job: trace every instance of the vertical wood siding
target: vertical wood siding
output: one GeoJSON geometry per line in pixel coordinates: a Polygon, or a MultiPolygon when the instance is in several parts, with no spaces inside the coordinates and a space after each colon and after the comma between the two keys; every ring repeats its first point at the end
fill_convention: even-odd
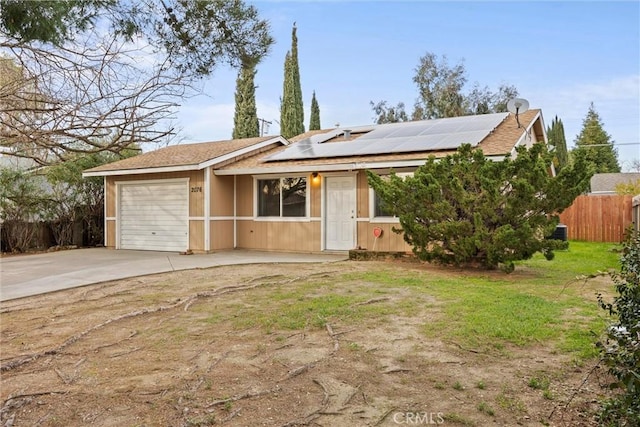
{"type": "Polygon", "coordinates": [[[319,221],[309,222],[261,221],[243,220],[239,220],[237,242],[239,248],[278,251],[316,252],[321,250],[320,244],[321,240],[320,229],[321,225],[319,221]]]}
{"type": "Polygon", "coordinates": [[[233,220],[217,220],[210,222],[211,240],[210,238],[211,246],[211,250],[233,249],[233,220]]]}
{"type": "Polygon", "coordinates": [[[106,222],[105,239],[105,245],[106,247],[111,249],[115,249],[116,229],[116,221],[114,220],[107,220],[106,222]]]}
{"type": "Polygon", "coordinates": [[[399,228],[401,224],[359,222],[358,227],[358,245],[363,249],[379,252],[411,252],[411,248],[404,240],[403,235],[393,232],[393,227],[399,228]],[[376,240],[373,233],[375,228],[380,228],[383,234],[376,240]]]}
{"type": "Polygon", "coordinates": [[[204,252],[204,221],[200,220],[189,220],[189,249],[195,252],[204,252]]]}
{"type": "Polygon", "coordinates": [[[365,171],[359,171],[356,178],[357,196],[357,218],[369,218],[369,187],[367,177],[365,171]]]}
{"type": "Polygon", "coordinates": [[[233,205],[234,197],[233,193],[234,189],[234,176],[219,176],[212,173],[211,177],[210,196],[211,216],[233,216],[233,205]]]}
{"type": "Polygon", "coordinates": [[[310,198],[310,217],[318,218],[321,217],[321,204],[322,184],[321,186],[322,179],[320,178],[318,183],[314,183],[312,179],[308,177],[308,182],[309,184],[308,189],[309,189],[308,193],[310,198]]]}
{"type": "Polygon", "coordinates": [[[253,217],[253,201],[254,197],[253,190],[253,178],[250,176],[237,176],[237,193],[236,197],[237,203],[237,216],[242,217],[253,217]]]}
{"type": "Polygon", "coordinates": [[[114,183],[115,182],[114,177],[107,177],[105,193],[106,193],[106,217],[116,217],[116,202],[115,204],[116,196],[116,187],[114,183]]]}

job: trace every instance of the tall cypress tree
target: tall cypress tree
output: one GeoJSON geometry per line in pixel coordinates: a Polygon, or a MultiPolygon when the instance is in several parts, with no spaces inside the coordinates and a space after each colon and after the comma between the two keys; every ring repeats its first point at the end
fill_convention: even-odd
{"type": "Polygon", "coordinates": [[[617,151],[614,147],[610,136],[603,128],[603,124],[598,113],[596,111],[593,103],[591,103],[589,110],[583,122],[583,127],[575,141],[576,146],[572,152],[574,158],[581,157],[594,166],[595,173],[615,173],[620,172],[621,168],[618,162],[617,151]]]}
{"type": "Polygon", "coordinates": [[[297,29],[294,22],[292,33],[292,46],[290,51],[286,53],[284,71],[283,94],[281,101],[281,118],[280,123],[282,136],[289,138],[299,134],[304,133],[304,114],[298,60],[297,37],[296,33],[297,29]]]}
{"type": "Polygon", "coordinates": [[[311,103],[311,110],[310,119],[309,130],[321,130],[320,117],[320,111],[318,103],[316,97],[314,90],[311,103]]]}
{"type": "Polygon", "coordinates": [[[568,164],[568,154],[564,129],[562,120],[556,116],[552,121],[551,126],[547,128],[547,134],[549,145],[555,147],[555,165],[558,172],[568,164]]]}
{"type": "Polygon", "coordinates": [[[255,95],[255,85],[254,81],[256,72],[255,61],[248,61],[244,61],[239,71],[236,83],[235,102],[234,127],[232,137],[235,139],[255,137],[259,136],[259,125],[256,106],[255,95]]]}

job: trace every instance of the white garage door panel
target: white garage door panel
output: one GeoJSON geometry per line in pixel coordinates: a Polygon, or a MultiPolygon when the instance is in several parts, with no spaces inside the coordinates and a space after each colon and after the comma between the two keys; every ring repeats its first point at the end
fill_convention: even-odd
{"type": "Polygon", "coordinates": [[[119,219],[120,241],[120,249],[172,251],[183,251],[188,249],[188,209],[189,199],[188,186],[186,182],[171,182],[167,183],[127,184],[121,186],[120,195],[120,215],[119,219]]]}

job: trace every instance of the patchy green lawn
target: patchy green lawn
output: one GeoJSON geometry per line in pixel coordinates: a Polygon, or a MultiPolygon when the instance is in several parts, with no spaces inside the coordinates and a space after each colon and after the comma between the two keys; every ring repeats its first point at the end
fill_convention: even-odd
{"type": "Polygon", "coordinates": [[[311,265],[251,265],[178,272],[131,279],[2,303],[2,380],[0,422],[13,419],[13,425],[241,425],[338,425],[343,426],[394,425],[414,419],[449,425],[593,425],[594,402],[603,394],[592,374],[584,383],[594,363],[595,343],[608,320],[596,302],[596,292],[610,293],[613,287],[604,272],[618,267],[615,245],[571,242],[569,251],[559,251],[552,262],[539,257],[518,264],[515,272],[509,275],[498,271],[460,270],[407,261],[346,262],[311,265]]]}

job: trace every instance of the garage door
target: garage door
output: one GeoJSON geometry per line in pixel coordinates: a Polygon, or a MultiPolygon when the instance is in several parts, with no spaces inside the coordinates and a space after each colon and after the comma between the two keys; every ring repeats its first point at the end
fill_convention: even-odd
{"type": "Polygon", "coordinates": [[[120,185],[119,222],[120,249],[167,251],[184,251],[188,249],[188,223],[189,195],[187,182],[165,182],[150,184],[126,184],[120,185]]]}

